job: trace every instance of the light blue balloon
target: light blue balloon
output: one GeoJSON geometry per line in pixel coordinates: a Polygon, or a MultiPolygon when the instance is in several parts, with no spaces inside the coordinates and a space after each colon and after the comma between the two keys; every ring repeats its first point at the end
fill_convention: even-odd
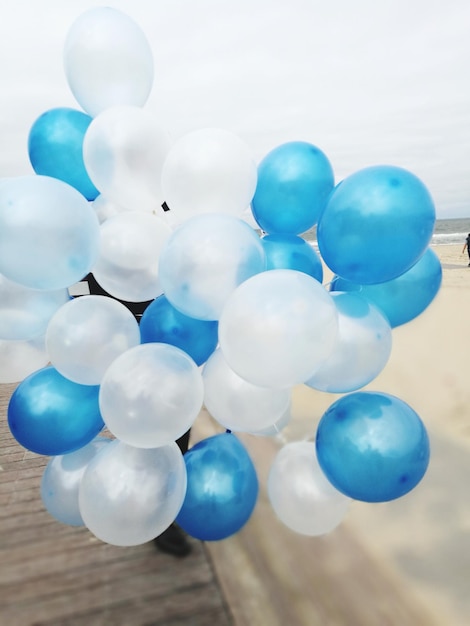
{"type": "Polygon", "coordinates": [[[252,203],[252,210],[255,220],[264,231],[271,234],[290,234],[297,235],[306,231],[316,224],[328,197],[334,186],[334,174],[329,160],[319,148],[307,142],[294,141],[280,145],[267,154],[258,166],[258,183],[252,203]]]}
{"type": "Polygon", "coordinates": [[[435,208],[429,192],[423,183],[412,173],[394,166],[376,166],[363,169],[343,180],[334,190],[318,222],[317,236],[320,253],[327,266],[336,274],[348,280],[362,284],[382,283],[393,279],[410,269],[424,253],[431,239],[435,221],[435,208]]]}
{"type": "Polygon", "coordinates": [[[10,280],[31,288],[50,290],[65,288],[79,281],[90,272],[98,256],[99,246],[99,222],[91,205],[77,190],[60,180],[42,175],[30,175],[0,181],[0,272],[10,280]]]}
{"type": "Polygon", "coordinates": [[[330,288],[332,292],[338,291],[345,292],[360,291],[361,295],[380,309],[389,321],[392,328],[402,325],[416,318],[430,305],[439,291],[442,280],[442,268],[438,257],[432,249],[428,248],[424,254],[414,266],[399,277],[383,283],[372,285],[361,285],[337,276],[332,281],[330,288]]]}
{"type": "Polygon", "coordinates": [[[54,367],[46,367],[35,372],[21,382],[12,395],[8,408],[8,421],[10,430],[14,438],[25,448],[38,454],[52,456],[65,454],[76,450],[89,443],[104,427],[98,404],[99,386],[81,385],[66,379],[54,367]]]}
{"type": "Polygon", "coordinates": [[[174,308],[164,295],[155,299],[146,309],[140,321],[141,343],[158,342],[169,344],[178,347],[189,355],[197,365],[203,365],[216,348],[218,343],[218,322],[201,320],[189,317],[174,308]]]}
{"type": "Polygon", "coordinates": [[[212,541],[224,539],[240,530],[249,519],[254,509],[258,495],[258,480],[253,463],[244,446],[233,434],[226,432],[206,439],[193,446],[184,456],[187,473],[187,490],[185,499],[176,521],[188,534],[203,541],[212,541]]]}
{"type": "Polygon", "coordinates": [[[84,524],[79,507],[79,488],[81,479],[90,461],[103,447],[111,442],[110,438],[98,436],[81,448],[71,453],[55,456],[50,459],[43,473],[41,481],[41,499],[49,514],[61,523],[73,526],[83,526],[84,524]]]}
{"type": "Polygon", "coordinates": [[[303,272],[311,276],[321,283],[323,279],[323,269],[320,258],[316,253],[312,246],[307,243],[304,239],[295,235],[281,234],[265,235],[261,240],[266,254],[267,264],[267,269],[291,269],[303,272]]]}
{"type": "Polygon", "coordinates": [[[100,193],[93,184],[88,174],[84,163],[82,151],[84,136],[93,118],[81,111],[64,107],[48,110],[38,118],[31,127],[28,139],[28,151],[31,164],[36,173],[59,179],[67,183],[84,195],[87,200],[94,200],[100,193]]]}
{"type": "Polygon", "coordinates": [[[379,392],[356,392],[342,397],[330,406],[321,419],[317,430],[316,445],[319,464],[329,481],[340,491],[353,499],[368,502],[381,502],[396,499],[411,491],[422,479],[428,467],[430,451],[428,435],[420,418],[410,406],[395,396],[379,392]]]}

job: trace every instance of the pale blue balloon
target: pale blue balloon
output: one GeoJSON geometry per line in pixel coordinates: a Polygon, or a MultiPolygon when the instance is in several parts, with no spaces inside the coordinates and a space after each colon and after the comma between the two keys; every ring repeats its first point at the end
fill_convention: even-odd
{"type": "Polygon", "coordinates": [[[317,236],[321,256],[329,268],[336,274],[351,281],[363,284],[382,283],[393,279],[410,269],[424,253],[431,239],[435,221],[435,209],[430,193],[422,182],[413,174],[404,169],[392,166],[376,166],[363,169],[345,179],[336,187],[318,221],[317,236]]]}
{"type": "Polygon", "coordinates": [[[261,240],[266,254],[267,264],[267,269],[291,269],[303,272],[311,276],[321,283],[323,279],[323,268],[319,257],[311,245],[301,238],[295,235],[283,234],[265,235],[261,240]]]}
{"type": "Polygon", "coordinates": [[[316,436],[317,457],[322,470],[334,487],[352,499],[369,502],[383,502],[398,498],[409,492],[421,481],[428,467],[430,451],[428,435],[423,423],[415,411],[405,402],[394,396],[379,392],[356,392],[342,397],[331,405],[320,420],[316,436]]]}
{"type": "Polygon", "coordinates": [[[10,280],[31,288],[52,290],[67,287],[79,281],[90,271],[98,256],[99,242],[99,222],[93,209],[84,197],[74,188],[58,179],[39,175],[5,179],[0,184],[0,272],[10,280]]]}
{"type": "Polygon", "coordinates": [[[389,321],[392,328],[396,327],[409,322],[421,314],[431,303],[439,291],[442,281],[442,268],[438,257],[432,249],[428,248],[418,262],[409,270],[395,279],[383,283],[372,285],[361,285],[337,276],[332,281],[330,288],[332,292],[339,291],[346,292],[359,291],[361,295],[380,309],[389,321]]]}
{"type": "Polygon", "coordinates": [[[265,232],[272,234],[301,234],[316,224],[328,197],[334,186],[334,174],[328,158],[318,147],[304,141],[294,141],[280,145],[267,154],[258,166],[258,183],[252,203],[252,210],[256,221],[265,232]]]}

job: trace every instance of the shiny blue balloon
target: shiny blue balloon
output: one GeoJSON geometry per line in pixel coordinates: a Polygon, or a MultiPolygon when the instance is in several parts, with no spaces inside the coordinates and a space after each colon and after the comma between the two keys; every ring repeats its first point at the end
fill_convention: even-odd
{"type": "Polygon", "coordinates": [[[311,245],[310,245],[303,239],[295,235],[279,234],[265,235],[261,240],[266,254],[267,262],[267,269],[291,269],[303,272],[311,276],[321,283],[323,279],[323,268],[319,257],[311,245]]]}
{"type": "Polygon", "coordinates": [[[342,397],[331,405],[320,420],[316,437],[316,447],[319,464],[329,481],[340,491],[353,499],[369,502],[383,502],[401,497],[414,488],[424,476],[429,462],[429,439],[425,428],[420,418],[410,406],[395,396],[378,392],[356,392],[342,397]]]}
{"type": "Polygon", "coordinates": [[[104,425],[100,412],[98,402],[99,386],[93,386],[77,384],[65,378],[53,367],[46,367],[35,372],[21,382],[12,395],[8,408],[8,421],[10,430],[14,438],[25,448],[38,454],[53,456],[65,454],[78,449],[89,443],[102,429],[104,425]]]}
{"type": "Polygon", "coordinates": [[[435,210],[433,201],[426,187],[416,176],[404,169],[392,166],[376,166],[363,169],[345,179],[335,188],[318,222],[317,236],[320,253],[327,266],[336,274],[348,280],[362,284],[382,283],[396,278],[411,268],[424,253],[431,239],[435,221],[435,210]]]}
{"type": "Polygon", "coordinates": [[[94,199],[100,194],[89,177],[85,167],[82,152],[83,140],[92,118],[83,112],[69,108],[55,108],[44,113],[35,121],[30,130],[28,141],[28,151],[31,164],[36,173],[59,179],[67,183],[76,189],[90,201],[94,199]]]}
{"type": "Polygon", "coordinates": [[[257,187],[252,203],[252,210],[255,220],[264,231],[271,234],[301,234],[316,224],[328,197],[334,186],[334,174],[329,160],[319,148],[307,142],[295,141],[282,144],[267,154],[259,165],[257,187]]]}
{"type": "Polygon", "coordinates": [[[389,321],[392,328],[402,325],[414,319],[424,311],[431,303],[439,291],[442,280],[442,268],[438,257],[432,249],[428,248],[418,262],[409,270],[400,276],[390,281],[373,285],[361,285],[337,276],[332,280],[330,291],[340,291],[345,292],[360,291],[361,295],[380,309],[389,321]]]}
{"type": "Polygon", "coordinates": [[[249,519],[254,509],[258,495],[258,479],[253,463],[245,448],[233,434],[226,432],[206,439],[193,446],[184,456],[187,472],[187,490],[184,502],[176,521],[188,534],[203,541],[221,540],[239,531],[249,519]]]}
{"type": "Polygon", "coordinates": [[[216,349],[218,341],[218,321],[201,320],[189,317],[173,307],[166,297],[162,295],[155,299],[146,309],[140,321],[141,343],[159,342],[169,344],[179,348],[186,352],[198,365],[202,365],[216,349]]]}

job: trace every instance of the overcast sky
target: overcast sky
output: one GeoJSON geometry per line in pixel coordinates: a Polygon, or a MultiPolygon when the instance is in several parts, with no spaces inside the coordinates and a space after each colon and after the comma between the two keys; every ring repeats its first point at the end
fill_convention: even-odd
{"type": "Polygon", "coordinates": [[[209,126],[232,130],[248,143],[258,161],[270,150],[285,141],[302,140],[313,143],[328,155],[338,181],[362,167],[388,163],[406,168],[420,177],[433,195],[439,217],[470,216],[470,0],[127,0],[102,2],[82,0],[16,0],[3,6],[0,15],[0,177],[32,173],[27,153],[27,137],[32,123],[43,111],[60,106],[79,107],[69,89],[63,68],[63,46],[67,31],[78,16],[91,7],[107,5],[123,11],[141,25],[151,45],[155,61],[155,84],[146,107],[159,116],[160,122],[175,139],[188,131],[209,126]]]}

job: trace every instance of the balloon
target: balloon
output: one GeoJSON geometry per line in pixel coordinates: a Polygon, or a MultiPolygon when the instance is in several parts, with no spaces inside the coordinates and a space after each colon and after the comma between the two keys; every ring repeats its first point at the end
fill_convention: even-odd
{"type": "Polygon", "coordinates": [[[204,395],[204,405],[213,418],[226,428],[232,431],[238,431],[251,433],[265,430],[272,426],[290,410],[291,402],[291,389],[271,389],[254,385],[240,378],[227,364],[220,349],[209,358],[203,369],[204,395]]]}
{"type": "Polygon", "coordinates": [[[130,349],[115,359],[104,375],[101,384],[99,401],[104,420],[108,428],[116,437],[132,446],[144,448],[153,448],[176,440],[188,431],[201,409],[203,397],[203,386],[201,374],[196,364],[185,352],[171,345],[160,343],[148,343],[130,349]]]}
{"type": "Polygon", "coordinates": [[[149,112],[138,107],[126,106],[116,106],[108,109],[99,114],[91,123],[86,133],[83,144],[83,156],[88,173],[98,189],[110,199],[129,210],[146,211],[159,211],[163,200],[160,184],[162,167],[170,146],[170,142],[167,132],[163,131],[149,112]]]}
{"type": "Polygon", "coordinates": [[[330,406],[321,419],[317,430],[316,445],[319,464],[329,481],[344,494],[354,499],[369,502],[381,502],[396,499],[411,491],[420,481],[426,472],[429,460],[429,442],[426,430],[420,418],[412,408],[399,398],[381,392],[356,392],[342,397],[330,406]]]}
{"type": "Polygon", "coordinates": [[[35,453],[51,456],[65,454],[81,448],[92,440],[102,429],[104,425],[99,409],[98,399],[99,387],[77,384],[65,378],[53,367],[47,367],[33,373],[20,383],[11,397],[8,408],[8,422],[13,437],[25,448],[35,453]]]}
{"type": "Polygon", "coordinates": [[[167,529],[174,520],[181,507],[186,489],[186,470],[182,455],[176,443],[172,442],[154,449],[143,449],[135,448],[120,441],[112,441],[96,454],[87,466],[79,487],[79,509],[85,525],[100,540],[118,546],[131,546],[143,544],[153,539],[167,529]]]}
{"type": "Polygon", "coordinates": [[[103,110],[116,105],[144,105],[152,89],[154,72],[152,51],[143,31],[130,17],[119,11],[108,7],[98,7],[86,11],[75,20],[67,34],[64,47],[64,63],[66,78],[73,95],[84,110],[94,118],[103,110]]]}
{"type": "Polygon", "coordinates": [[[278,270],[265,272],[251,278],[238,287],[228,299],[219,321],[219,343],[227,363],[239,376],[256,385],[270,387],[289,387],[306,381],[328,357],[334,347],[338,330],[337,312],[332,297],[312,276],[293,270],[278,270]]]}
{"type": "Polygon", "coordinates": [[[97,281],[105,291],[117,299],[132,302],[143,302],[154,299],[162,293],[158,273],[160,252],[171,233],[170,229],[164,221],[151,214],[131,212],[125,212],[107,219],[100,227],[100,252],[97,260],[93,267],[93,273],[97,281]]]}
{"type": "Polygon", "coordinates": [[[163,167],[161,181],[164,197],[170,208],[170,217],[178,224],[197,214],[214,212],[240,217],[249,205],[255,192],[257,177],[257,168],[248,146],[238,137],[229,131],[213,128],[207,128],[194,131],[185,135],[175,142],[168,154],[163,167]]]}
{"type": "Polygon", "coordinates": [[[331,293],[338,312],[339,332],[335,347],[328,358],[306,383],[310,387],[322,391],[337,393],[344,393],[357,390],[370,382],[382,371],[389,359],[392,347],[392,333],[388,321],[379,310],[360,294],[354,293],[331,293]]]}
{"type": "Polygon", "coordinates": [[[275,422],[269,426],[260,430],[256,431],[250,431],[250,434],[258,436],[267,437],[273,437],[278,435],[291,422],[292,416],[290,406],[279,419],[275,422]]]}
{"type": "Polygon", "coordinates": [[[0,274],[0,339],[13,340],[29,340],[44,334],[50,319],[57,310],[70,299],[67,289],[49,290],[35,290],[11,281],[0,274]]]}
{"type": "Polygon", "coordinates": [[[222,433],[201,441],[192,447],[184,456],[187,472],[187,492],[182,506],[176,519],[177,523],[191,536],[204,541],[212,541],[224,539],[240,530],[250,518],[256,504],[258,493],[258,480],[254,466],[245,448],[232,433],[222,433]]]}
{"type": "Polygon", "coordinates": [[[92,208],[93,208],[98,219],[100,224],[101,224],[109,218],[125,211],[123,207],[108,198],[101,193],[92,203],[92,208]]]}
{"type": "Polygon", "coordinates": [[[189,355],[198,366],[206,362],[217,346],[218,340],[218,322],[199,320],[188,316],[175,309],[165,296],[161,295],[152,302],[145,310],[140,321],[141,343],[157,342],[166,343],[178,347],[189,355]]]}
{"type": "Polygon", "coordinates": [[[99,224],[95,214],[83,196],[76,190],[67,184],[57,179],[38,175],[20,177],[3,181],[0,185],[0,272],[12,281],[32,288],[50,290],[65,288],[82,279],[90,270],[98,255],[99,235],[99,224]]]}
{"type": "Polygon", "coordinates": [[[94,200],[99,192],[93,184],[85,168],[82,151],[84,136],[93,118],[82,112],[74,109],[61,107],[49,110],[44,113],[36,120],[31,128],[28,139],[28,151],[31,164],[36,173],[59,179],[67,183],[79,191],[88,200],[94,200]]]}
{"type": "Polygon", "coordinates": [[[103,446],[110,443],[111,439],[103,437],[96,437],[88,444],[72,453],[52,457],[48,463],[43,473],[40,487],[42,501],[49,514],[61,523],[73,526],[84,526],[79,507],[79,486],[87,465],[103,446]]]}
{"type": "Polygon", "coordinates": [[[44,334],[35,338],[27,340],[0,340],[0,384],[12,383],[19,382],[37,370],[46,366],[49,362],[49,357],[46,351],[44,334]]]}
{"type": "Polygon", "coordinates": [[[134,316],[125,305],[109,297],[97,295],[88,295],[72,300],[58,310],[49,323],[46,335],[46,345],[52,365],[65,377],[77,383],[85,385],[99,385],[106,370],[116,358],[130,348],[140,344],[139,326],[134,316]]]}
{"type": "Polygon", "coordinates": [[[218,320],[226,301],[235,288],[251,276],[264,271],[266,262],[264,250],[257,234],[242,220],[233,216],[217,214],[195,216],[177,228],[168,239],[160,254],[159,276],[163,292],[172,305],[186,315],[203,320],[218,320]]]}
{"type": "Polygon", "coordinates": [[[402,325],[414,319],[424,311],[434,299],[440,288],[442,280],[442,268],[438,257],[432,249],[428,248],[424,254],[410,270],[390,281],[373,285],[361,285],[336,276],[331,283],[330,291],[360,291],[361,295],[380,309],[387,318],[392,328],[402,325]]]}
{"type": "Polygon", "coordinates": [[[321,283],[323,279],[323,267],[320,259],[311,245],[301,238],[295,235],[291,235],[274,234],[262,237],[261,241],[265,250],[267,261],[267,269],[291,269],[300,271],[310,275],[321,283]]]}
{"type": "Polygon", "coordinates": [[[264,231],[270,233],[298,235],[306,231],[316,224],[334,184],[334,174],[329,160],[319,148],[307,142],[294,141],[280,145],[265,156],[258,168],[258,182],[252,205],[253,214],[257,222],[264,231]]]}
{"type": "Polygon", "coordinates": [[[435,208],[428,190],[418,178],[406,170],[392,166],[374,166],[359,171],[345,179],[335,188],[318,222],[317,235],[320,253],[327,266],[336,274],[351,281],[366,284],[382,283],[393,279],[410,269],[424,253],[431,239],[435,221],[435,208]]]}
{"type": "Polygon", "coordinates": [[[341,523],[349,509],[351,500],[332,486],[323,473],[318,463],[314,442],[301,441],[287,444],[279,450],[271,466],[268,478],[267,487],[269,501],[278,518],[290,529],[301,534],[311,536],[319,536],[330,532],[341,523]]]}

